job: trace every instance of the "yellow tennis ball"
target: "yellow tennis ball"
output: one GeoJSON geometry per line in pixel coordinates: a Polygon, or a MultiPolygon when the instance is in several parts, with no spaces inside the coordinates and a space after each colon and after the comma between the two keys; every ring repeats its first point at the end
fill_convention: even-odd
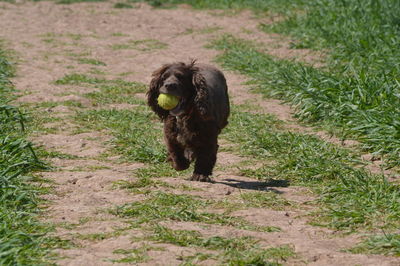
{"type": "Polygon", "coordinates": [[[178,97],[175,96],[170,94],[160,94],[157,100],[158,100],[158,105],[164,109],[167,110],[171,110],[175,108],[178,105],[179,101],[178,97]]]}

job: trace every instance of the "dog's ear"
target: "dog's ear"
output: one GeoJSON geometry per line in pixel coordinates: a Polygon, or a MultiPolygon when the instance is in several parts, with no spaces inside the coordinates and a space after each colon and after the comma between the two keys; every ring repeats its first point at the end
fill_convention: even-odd
{"type": "Polygon", "coordinates": [[[193,67],[193,73],[192,80],[193,86],[196,92],[196,95],[194,99],[194,105],[196,106],[197,110],[202,117],[202,118],[206,120],[210,118],[210,109],[209,96],[209,92],[207,88],[206,80],[205,80],[204,76],[199,73],[199,69],[195,67],[193,67]]]}
{"type": "Polygon", "coordinates": [[[160,93],[159,94],[159,89],[162,85],[163,80],[161,78],[163,74],[171,65],[172,64],[166,64],[161,67],[155,71],[153,72],[152,77],[147,94],[147,102],[148,104],[155,113],[159,116],[161,120],[163,120],[168,116],[169,112],[169,111],[163,109],[158,105],[157,100],[158,97],[160,93]]]}

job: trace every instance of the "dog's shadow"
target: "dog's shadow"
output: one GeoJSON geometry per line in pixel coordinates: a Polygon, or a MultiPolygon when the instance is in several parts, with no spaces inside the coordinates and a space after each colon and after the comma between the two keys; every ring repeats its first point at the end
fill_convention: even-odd
{"type": "Polygon", "coordinates": [[[278,180],[258,181],[247,181],[234,179],[230,178],[232,179],[223,179],[225,180],[214,182],[217,183],[222,184],[236,188],[247,190],[266,191],[271,191],[280,194],[284,193],[276,189],[273,188],[276,187],[288,187],[291,183],[287,180],[278,180]]]}

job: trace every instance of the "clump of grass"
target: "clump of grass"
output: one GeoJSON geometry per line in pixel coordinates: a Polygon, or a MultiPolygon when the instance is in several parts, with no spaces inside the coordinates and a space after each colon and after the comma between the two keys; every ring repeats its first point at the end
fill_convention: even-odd
{"type": "Polygon", "coordinates": [[[294,205],[295,204],[281,197],[277,194],[273,192],[258,191],[256,192],[245,192],[240,194],[240,198],[247,207],[260,208],[269,208],[275,210],[283,210],[294,205]]]}
{"type": "Polygon", "coordinates": [[[133,219],[132,223],[138,225],[145,223],[156,223],[162,220],[187,221],[198,222],[230,226],[233,226],[241,229],[270,232],[275,231],[279,231],[279,228],[267,226],[256,226],[240,218],[227,215],[207,212],[201,210],[208,206],[210,203],[188,195],[177,195],[158,191],[148,195],[146,200],[123,205],[114,210],[113,209],[113,214],[124,217],[128,217],[133,219]]]}
{"type": "Polygon", "coordinates": [[[55,81],[55,84],[60,85],[68,85],[91,86],[95,87],[100,89],[100,91],[93,92],[85,94],[84,96],[92,100],[92,104],[95,106],[114,103],[121,103],[136,104],[143,102],[134,97],[136,93],[143,93],[146,91],[146,87],[143,83],[135,82],[131,82],[120,79],[110,80],[94,77],[89,76],[82,74],[72,73],[74,74],[69,74],[55,81]]]}
{"type": "Polygon", "coordinates": [[[124,257],[119,259],[112,259],[111,262],[116,263],[122,263],[135,264],[140,263],[147,262],[150,258],[147,254],[148,251],[155,250],[159,251],[164,250],[163,248],[159,247],[153,247],[149,245],[145,244],[140,247],[132,249],[118,249],[113,251],[113,254],[124,255],[124,257]]]}
{"type": "MultiPolygon", "coordinates": [[[[265,248],[260,245],[258,240],[252,237],[244,236],[246,237],[228,238],[217,236],[206,238],[201,236],[201,235],[198,231],[188,230],[173,230],[163,226],[157,225],[154,229],[153,235],[148,239],[155,241],[172,244],[184,247],[199,247],[220,252],[219,254],[203,254],[203,260],[212,258],[218,260],[222,263],[232,265],[279,265],[278,262],[283,261],[295,256],[295,254],[292,247],[286,245],[272,248],[265,248]]],[[[183,259],[187,261],[193,259],[191,256],[183,259]]]]}
{"type": "Polygon", "coordinates": [[[9,80],[13,73],[13,68],[6,56],[6,52],[0,48],[0,169],[0,265],[23,265],[44,264],[50,257],[51,248],[58,246],[62,246],[63,242],[55,238],[50,238],[46,235],[50,230],[50,228],[38,222],[37,216],[40,211],[39,207],[40,201],[38,195],[43,191],[36,185],[34,181],[40,181],[32,176],[33,171],[45,168],[43,163],[39,160],[32,144],[27,140],[23,130],[24,128],[25,117],[18,109],[9,105],[9,101],[15,98],[12,96],[13,88],[9,80]]]}
{"type": "Polygon", "coordinates": [[[221,27],[213,26],[215,27],[211,27],[197,28],[195,29],[191,28],[184,30],[186,31],[181,34],[187,35],[185,34],[210,34],[215,32],[221,30],[221,27]]]}
{"type": "Polygon", "coordinates": [[[333,180],[346,169],[345,165],[353,165],[357,162],[356,157],[346,150],[329,143],[323,141],[316,136],[291,132],[280,129],[280,125],[272,116],[239,111],[241,110],[234,107],[230,120],[230,126],[228,126],[222,136],[234,143],[241,143],[240,153],[247,156],[266,161],[266,164],[257,169],[247,169],[246,174],[263,179],[285,179],[294,182],[313,184],[319,184],[326,181],[333,180]]]}
{"type": "Polygon", "coordinates": [[[174,7],[180,4],[188,4],[197,9],[236,9],[240,10],[247,9],[251,9],[257,12],[262,12],[264,13],[270,11],[281,12],[285,12],[289,9],[293,9],[298,7],[303,4],[304,0],[290,0],[283,2],[279,0],[267,0],[265,1],[253,0],[200,0],[202,1],[195,0],[130,0],[130,2],[145,2],[155,7],[163,8],[174,7]]]}
{"type": "Polygon", "coordinates": [[[322,225],[327,224],[332,227],[340,229],[347,229],[352,230],[362,228],[366,229],[375,228],[382,228],[395,229],[399,227],[400,203],[400,186],[398,185],[389,183],[384,176],[368,174],[361,170],[353,169],[347,173],[339,176],[338,182],[332,184],[322,191],[321,203],[324,203],[318,218],[317,216],[315,222],[322,225]]]}
{"type": "Polygon", "coordinates": [[[119,110],[113,109],[97,110],[93,110],[76,113],[75,120],[84,126],[92,130],[99,130],[108,129],[114,137],[112,141],[114,151],[124,156],[124,160],[156,164],[165,162],[166,158],[166,152],[162,140],[161,131],[154,129],[154,124],[148,122],[154,119],[153,115],[146,107],[138,107],[131,110],[119,110]]]}
{"type": "Polygon", "coordinates": [[[131,40],[126,43],[122,44],[115,44],[110,47],[114,50],[131,49],[141,51],[143,52],[156,50],[163,49],[167,48],[167,44],[157,40],[151,39],[146,39],[142,40],[131,40]]]}
{"type": "Polygon", "coordinates": [[[353,248],[349,249],[350,252],[355,253],[381,254],[391,256],[400,256],[400,234],[385,234],[383,235],[370,237],[359,244],[353,248]]]}
{"type": "Polygon", "coordinates": [[[78,62],[81,64],[88,64],[100,66],[105,66],[107,65],[103,62],[99,60],[91,58],[78,58],[78,62]]]}
{"type": "Polygon", "coordinates": [[[95,242],[100,241],[111,238],[116,237],[117,237],[123,234],[127,229],[128,228],[114,228],[114,230],[112,231],[106,232],[92,233],[84,234],[78,233],[73,236],[79,239],[91,241],[95,242]]]}
{"type": "Polygon", "coordinates": [[[127,181],[121,180],[114,183],[117,186],[122,189],[126,189],[131,192],[136,193],[142,193],[147,194],[152,192],[156,188],[160,187],[173,188],[174,186],[167,183],[166,182],[151,178],[147,177],[141,177],[134,181],[127,181]]]}
{"type": "Polygon", "coordinates": [[[59,4],[72,4],[76,3],[91,2],[104,2],[108,0],[56,0],[56,3],[59,4]]]}
{"type": "Polygon", "coordinates": [[[119,2],[114,4],[114,8],[122,8],[120,9],[125,8],[131,8],[135,7],[131,5],[131,4],[123,2],[119,2]]]}
{"type": "Polygon", "coordinates": [[[142,178],[163,177],[176,177],[185,175],[189,174],[192,170],[190,167],[188,170],[182,171],[177,171],[171,167],[172,166],[168,163],[162,163],[158,164],[153,164],[147,167],[140,168],[134,171],[135,176],[142,178]]]}

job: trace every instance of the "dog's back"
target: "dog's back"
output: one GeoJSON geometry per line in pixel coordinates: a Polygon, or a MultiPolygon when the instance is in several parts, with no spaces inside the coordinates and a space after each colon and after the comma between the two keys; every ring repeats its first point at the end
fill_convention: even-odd
{"type": "Polygon", "coordinates": [[[206,82],[209,95],[209,102],[212,111],[212,115],[215,119],[220,129],[223,129],[228,123],[228,118],[230,113],[230,109],[228,91],[226,80],[222,72],[216,68],[212,66],[204,64],[195,64],[199,69],[199,73],[204,77],[206,82]]]}

